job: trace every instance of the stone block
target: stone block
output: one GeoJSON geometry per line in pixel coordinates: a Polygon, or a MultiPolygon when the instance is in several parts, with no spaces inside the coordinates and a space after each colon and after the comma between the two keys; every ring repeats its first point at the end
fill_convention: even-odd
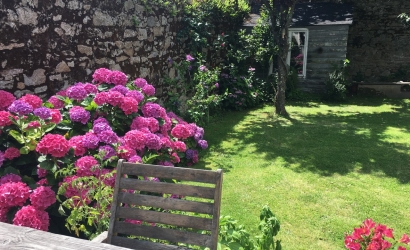
{"type": "Polygon", "coordinates": [[[46,82],[46,78],[45,71],[44,69],[36,69],[35,71],[34,69],[32,76],[30,76],[30,77],[25,74],[23,74],[24,78],[24,84],[27,86],[35,86],[43,84],[46,82]]]}
{"type": "Polygon", "coordinates": [[[57,66],[55,71],[59,73],[70,72],[71,70],[67,64],[65,64],[67,63],[63,61],[61,62],[57,65],[57,66]]]}

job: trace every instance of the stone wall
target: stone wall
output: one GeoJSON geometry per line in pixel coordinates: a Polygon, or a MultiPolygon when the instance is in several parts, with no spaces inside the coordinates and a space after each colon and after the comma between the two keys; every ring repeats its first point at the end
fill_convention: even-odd
{"type": "Polygon", "coordinates": [[[123,71],[132,78],[143,77],[156,87],[158,97],[165,93],[162,84],[163,75],[175,75],[168,60],[184,52],[178,46],[175,37],[180,25],[178,18],[170,14],[165,10],[156,8],[148,9],[139,1],[135,0],[1,0],[0,8],[0,88],[11,92],[18,96],[28,93],[33,93],[43,96],[50,95],[72,83],[90,81],[93,70],[102,67],[123,71]]]}

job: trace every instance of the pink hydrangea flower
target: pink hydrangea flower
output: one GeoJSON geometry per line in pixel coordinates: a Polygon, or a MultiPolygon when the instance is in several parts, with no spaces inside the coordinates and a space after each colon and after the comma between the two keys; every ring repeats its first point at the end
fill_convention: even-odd
{"type": "Polygon", "coordinates": [[[124,95],[117,91],[109,91],[108,94],[107,103],[108,103],[113,106],[118,106],[122,101],[124,97],[124,95]]]}
{"type": "Polygon", "coordinates": [[[111,71],[107,78],[108,82],[113,83],[115,85],[126,85],[127,81],[128,81],[127,77],[123,72],[114,70],[115,71],[111,71]]]}
{"type": "Polygon", "coordinates": [[[137,150],[141,150],[144,148],[146,141],[145,137],[145,133],[138,130],[132,130],[128,132],[127,132],[124,137],[124,142],[125,140],[126,145],[133,149],[137,150]]]}
{"type": "Polygon", "coordinates": [[[17,99],[12,94],[6,91],[2,90],[0,90],[0,111],[4,110],[8,110],[6,109],[17,99]]]}
{"type": "Polygon", "coordinates": [[[135,163],[143,163],[141,157],[137,155],[135,155],[131,157],[127,160],[130,162],[135,163]]]}
{"type": "Polygon", "coordinates": [[[20,156],[20,150],[14,147],[9,147],[9,149],[8,147],[4,153],[4,157],[9,160],[11,160],[20,156]]]}
{"type": "Polygon", "coordinates": [[[157,132],[159,129],[159,124],[158,120],[152,117],[147,117],[149,118],[145,118],[146,122],[147,128],[153,133],[157,132]]]}
{"type": "Polygon", "coordinates": [[[109,90],[110,91],[117,91],[124,95],[126,95],[128,92],[129,91],[128,88],[122,85],[116,85],[116,86],[109,90]]]}
{"type": "Polygon", "coordinates": [[[12,182],[21,182],[21,180],[22,180],[20,176],[12,173],[10,173],[5,175],[0,178],[0,185],[1,185],[5,183],[12,182]]]}
{"type": "Polygon", "coordinates": [[[85,83],[83,86],[87,93],[90,94],[94,94],[98,93],[98,90],[96,86],[90,83],[85,83]]]}
{"type": "Polygon", "coordinates": [[[37,121],[34,121],[30,122],[27,126],[27,128],[30,128],[28,129],[33,128],[37,128],[41,127],[41,124],[37,121]]]}
{"type": "Polygon", "coordinates": [[[25,95],[18,100],[26,103],[31,105],[33,109],[34,109],[38,108],[42,106],[42,101],[38,96],[30,94],[27,94],[25,95]]]}
{"type": "Polygon", "coordinates": [[[13,124],[9,117],[12,115],[9,112],[5,111],[0,111],[0,127],[3,127],[13,124]]]}
{"type": "Polygon", "coordinates": [[[186,61],[190,62],[194,60],[195,60],[195,58],[188,54],[187,56],[186,54],[186,61]]]}
{"type": "Polygon", "coordinates": [[[99,68],[94,72],[93,77],[92,75],[94,81],[98,83],[102,83],[106,82],[107,84],[108,80],[108,76],[110,75],[111,71],[111,70],[104,68],[99,68]]]}
{"type": "Polygon", "coordinates": [[[42,178],[46,177],[47,173],[47,170],[40,168],[40,166],[37,166],[37,174],[39,178],[42,178]]]}
{"type": "Polygon", "coordinates": [[[177,124],[171,131],[171,135],[179,139],[186,139],[191,136],[192,136],[192,131],[190,126],[185,124],[177,124]]]}
{"type": "Polygon", "coordinates": [[[138,116],[134,118],[131,124],[130,128],[133,130],[137,130],[142,128],[147,127],[146,120],[144,117],[138,116]]]}
{"type": "Polygon", "coordinates": [[[6,207],[23,206],[30,194],[30,188],[25,183],[21,182],[6,182],[0,186],[0,207],[6,207]]]}
{"type": "Polygon", "coordinates": [[[56,124],[60,123],[62,120],[62,116],[59,110],[57,109],[50,109],[51,115],[51,122],[55,123],[56,124]]]}
{"type": "Polygon", "coordinates": [[[35,189],[30,195],[30,199],[32,206],[40,210],[44,210],[48,207],[56,202],[56,196],[55,192],[49,187],[47,186],[40,186],[35,189]]]}
{"type": "Polygon", "coordinates": [[[184,142],[180,141],[175,141],[173,144],[174,148],[178,151],[181,152],[185,152],[187,150],[186,145],[184,142]]]}
{"type": "Polygon", "coordinates": [[[135,99],[138,103],[142,102],[144,99],[144,95],[140,92],[136,90],[131,90],[127,92],[125,96],[127,97],[131,97],[135,99]]]}
{"type": "Polygon", "coordinates": [[[80,156],[84,155],[87,151],[88,150],[84,147],[83,146],[83,136],[73,136],[68,142],[70,147],[74,149],[74,155],[76,156],[80,156]]]}
{"type": "Polygon", "coordinates": [[[69,143],[64,137],[64,136],[56,134],[46,134],[40,141],[37,145],[36,150],[38,152],[44,155],[49,154],[53,156],[54,157],[61,157],[65,156],[68,152],[70,148],[69,143]]]}
{"type": "Polygon", "coordinates": [[[90,176],[94,175],[98,172],[99,168],[99,164],[97,160],[92,156],[84,156],[80,158],[74,164],[77,169],[77,176],[81,177],[86,176],[90,176]]]}
{"type": "Polygon", "coordinates": [[[180,159],[177,153],[173,152],[175,153],[172,153],[170,157],[172,159],[170,159],[172,163],[179,163],[180,161],[180,159]]]}
{"type": "Polygon", "coordinates": [[[134,85],[139,88],[143,88],[146,84],[147,86],[147,81],[143,78],[138,78],[134,81],[134,85]]]}
{"type": "Polygon", "coordinates": [[[114,187],[115,183],[116,173],[116,171],[112,169],[102,169],[101,174],[102,179],[104,184],[111,187],[114,187]]]}
{"type": "Polygon", "coordinates": [[[155,89],[152,85],[148,84],[146,85],[142,88],[142,91],[145,95],[150,96],[154,96],[155,94],[155,89]]]}
{"type": "Polygon", "coordinates": [[[30,206],[25,206],[20,209],[15,215],[13,222],[14,225],[30,227],[35,229],[44,231],[48,231],[49,223],[49,217],[48,213],[33,206],[29,205],[30,206]]]}
{"type": "Polygon", "coordinates": [[[107,93],[109,92],[100,92],[96,94],[94,98],[94,102],[98,105],[100,106],[107,103],[109,94],[107,93]]]}
{"type": "Polygon", "coordinates": [[[138,103],[134,98],[130,97],[123,97],[122,102],[121,102],[119,107],[123,110],[124,114],[129,115],[138,111],[138,103]]]}
{"type": "Polygon", "coordinates": [[[117,148],[118,156],[119,158],[128,160],[129,162],[132,157],[136,156],[136,150],[126,145],[122,145],[124,146],[120,146],[117,148]]]}
{"type": "Polygon", "coordinates": [[[52,104],[55,109],[60,109],[64,107],[64,102],[60,100],[55,96],[51,96],[48,100],[48,102],[52,104]]]}
{"type": "Polygon", "coordinates": [[[0,208],[0,222],[8,223],[7,213],[9,212],[9,208],[0,208]]]}

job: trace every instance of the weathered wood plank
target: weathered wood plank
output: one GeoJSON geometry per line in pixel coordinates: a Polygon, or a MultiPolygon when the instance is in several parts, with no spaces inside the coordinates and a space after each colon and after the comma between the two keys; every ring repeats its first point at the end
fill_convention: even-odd
{"type": "Polygon", "coordinates": [[[0,249],[15,250],[20,249],[29,250],[77,250],[81,249],[100,250],[117,250],[126,249],[121,247],[102,243],[94,242],[73,237],[55,234],[21,226],[16,226],[0,222],[0,249]]]}
{"type": "Polygon", "coordinates": [[[214,188],[208,187],[195,186],[180,184],[171,183],[159,182],[146,181],[128,178],[121,178],[119,182],[120,188],[123,189],[135,190],[151,192],[158,193],[165,193],[187,196],[193,196],[201,198],[213,199],[214,193],[214,188]]]}
{"type": "MultiPolygon", "coordinates": [[[[210,248],[213,249],[217,249],[218,235],[219,223],[220,211],[219,209],[215,209],[212,218],[212,228],[211,233],[212,237],[211,244],[212,244],[210,248]]],[[[217,169],[217,176],[215,190],[214,201],[215,207],[219,208],[221,203],[222,184],[223,178],[222,173],[223,173],[221,169],[217,169]]]]}
{"type": "Polygon", "coordinates": [[[150,222],[184,227],[202,230],[212,230],[212,219],[181,215],[177,214],[172,214],[168,213],[145,210],[135,208],[131,208],[119,207],[117,210],[117,218],[126,218],[144,221],[146,222],[150,222]]]}
{"type": "Polygon", "coordinates": [[[126,193],[120,193],[118,198],[120,203],[138,205],[168,209],[184,211],[189,212],[196,212],[204,214],[213,214],[213,208],[214,204],[212,203],[200,202],[170,198],[166,198],[162,197],[146,195],[126,193]]]}
{"type": "Polygon", "coordinates": [[[174,179],[179,180],[191,181],[209,183],[215,183],[215,177],[216,175],[214,171],[201,170],[197,169],[191,169],[176,167],[168,167],[164,168],[163,166],[151,165],[147,164],[136,164],[124,162],[123,167],[123,173],[125,174],[141,176],[153,177],[174,179]],[[134,166],[138,165],[138,167],[134,166]]]}
{"type": "Polygon", "coordinates": [[[143,250],[145,249],[166,250],[171,250],[184,249],[174,245],[168,245],[147,241],[143,241],[131,239],[123,237],[113,236],[112,243],[113,244],[117,246],[125,247],[133,249],[143,250]]]}
{"type": "Polygon", "coordinates": [[[120,234],[131,235],[135,235],[157,239],[166,240],[171,242],[175,242],[176,238],[179,243],[183,243],[211,247],[211,236],[182,230],[163,228],[155,227],[151,226],[137,225],[129,223],[123,222],[118,222],[115,226],[114,231],[120,234]]]}

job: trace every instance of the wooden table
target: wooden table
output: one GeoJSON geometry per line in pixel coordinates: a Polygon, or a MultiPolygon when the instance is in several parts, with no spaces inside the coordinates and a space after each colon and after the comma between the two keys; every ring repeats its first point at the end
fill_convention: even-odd
{"type": "Polygon", "coordinates": [[[42,231],[26,227],[17,226],[0,222],[0,249],[9,250],[18,249],[23,250],[46,250],[50,249],[67,250],[103,250],[125,250],[129,248],[120,247],[102,243],[93,242],[73,237],[65,236],[42,231]]]}

